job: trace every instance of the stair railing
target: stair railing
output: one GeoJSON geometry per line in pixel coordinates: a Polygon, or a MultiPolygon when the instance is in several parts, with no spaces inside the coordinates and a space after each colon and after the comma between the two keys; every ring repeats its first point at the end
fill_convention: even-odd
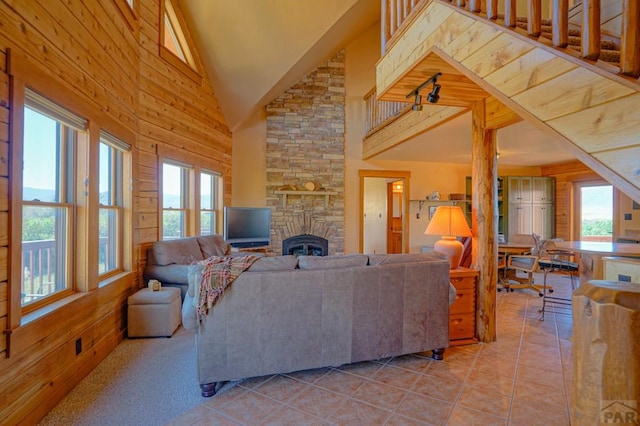
{"type": "MultiPolygon", "coordinates": [[[[504,18],[498,16],[498,0],[455,0],[448,0],[453,6],[465,9],[481,17],[517,31],[516,24],[519,15],[527,18],[526,35],[536,39],[541,35],[542,21],[542,0],[527,0],[527,11],[516,10],[516,0],[504,0],[504,18]]],[[[620,44],[620,61],[618,67],[602,66],[613,72],[636,78],[640,77],[640,0],[620,0],[622,6],[620,44]]],[[[383,54],[389,49],[416,15],[433,0],[383,0],[381,13],[382,49],[383,54]]],[[[580,24],[581,44],[578,56],[585,60],[595,62],[599,59],[601,52],[601,0],[583,0],[573,8],[582,8],[582,20],[580,24]]],[[[562,49],[568,45],[570,24],[569,19],[569,0],[553,0],[551,5],[552,37],[551,43],[554,47],[562,49]]],[[[572,50],[565,50],[568,54],[572,50]]]]}

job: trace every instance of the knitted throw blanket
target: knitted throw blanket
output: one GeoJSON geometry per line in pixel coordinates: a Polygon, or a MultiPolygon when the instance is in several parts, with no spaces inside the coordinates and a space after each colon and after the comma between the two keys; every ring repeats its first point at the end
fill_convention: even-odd
{"type": "Polygon", "coordinates": [[[247,256],[225,257],[220,257],[214,256],[203,261],[199,262],[203,267],[196,311],[198,323],[201,323],[205,318],[207,313],[220,298],[226,290],[238,276],[252,265],[260,257],[256,256],[248,255],[247,256]]]}

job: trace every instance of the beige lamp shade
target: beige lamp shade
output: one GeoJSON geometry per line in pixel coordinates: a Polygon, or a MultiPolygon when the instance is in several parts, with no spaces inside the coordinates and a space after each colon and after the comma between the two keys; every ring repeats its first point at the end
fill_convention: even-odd
{"type": "Polygon", "coordinates": [[[467,224],[465,216],[462,210],[459,206],[438,206],[433,217],[429,223],[425,231],[425,235],[441,235],[442,239],[436,242],[434,246],[435,251],[445,254],[450,262],[450,268],[454,269],[458,267],[462,256],[463,246],[461,242],[456,239],[456,237],[468,237],[472,236],[471,231],[467,224]]]}

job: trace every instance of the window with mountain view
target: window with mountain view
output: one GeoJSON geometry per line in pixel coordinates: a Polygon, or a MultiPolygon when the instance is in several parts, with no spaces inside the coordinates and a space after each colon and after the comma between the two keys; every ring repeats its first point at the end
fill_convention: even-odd
{"type": "Polygon", "coordinates": [[[200,235],[212,235],[218,232],[217,222],[220,215],[219,209],[222,204],[221,198],[222,190],[221,191],[222,180],[219,174],[203,171],[200,175],[200,235]]]}
{"type": "Polygon", "coordinates": [[[189,183],[189,174],[191,167],[175,163],[163,162],[162,179],[162,203],[163,207],[162,214],[162,239],[165,240],[183,238],[188,235],[189,183]]]}
{"type": "Polygon", "coordinates": [[[122,270],[123,219],[124,211],[124,197],[127,192],[125,186],[125,164],[124,157],[131,150],[129,145],[107,133],[101,132],[99,156],[99,233],[98,248],[99,274],[103,276],[113,272],[122,270]]]}
{"type": "Polygon", "coordinates": [[[77,135],[86,128],[86,121],[31,91],[27,89],[24,113],[24,130],[22,182],[22,273],[21,302],[23,306],[37,302],[55,294],[63,293],[72,289],[73,256],[71,255],[74,238],[73,212],[75,203],[74,180],[74,167],[76,151],[77,135]]]}

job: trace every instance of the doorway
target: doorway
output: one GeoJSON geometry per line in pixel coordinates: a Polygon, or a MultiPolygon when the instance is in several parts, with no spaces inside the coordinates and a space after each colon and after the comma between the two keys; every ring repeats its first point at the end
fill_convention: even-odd
{"type": "Polygon", "coordinates": [[[614,220],[613,212],[614,192],[612,185],[602,182],[581,182],[576,184],[575,190],[576,198],[575,202],[577,223],[576,224],[576,235],[580,241],[613,242],[614,220]]]}
{"type": "Polygon", "coordinates": [[[408,223],[409,185],[410,172],[373,170],[360,170],[360,224],[359,252],[364,253],[387,253],[391,252],[408,253],[409,242],[408,237],[408,223]]]}

